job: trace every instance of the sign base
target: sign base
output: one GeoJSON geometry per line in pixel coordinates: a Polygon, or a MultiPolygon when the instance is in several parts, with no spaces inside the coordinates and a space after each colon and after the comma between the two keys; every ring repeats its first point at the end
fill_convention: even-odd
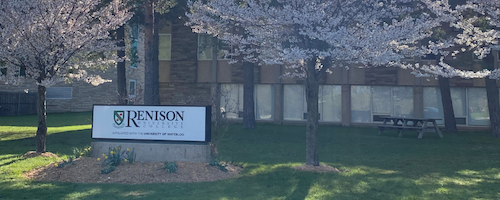
{"type": "Polygon", "coordinates": [[[129,148],[134,150],[136,155],[135,161],[146,162],[166,162],[164,161],[172,162],[176,161],[189,162],[203,162],[207,163],[210,162],[210,147],[208,143],[197,143],[167,142],[145,141],[134,141],[112,140],[98,140],[91,143],[91,157],[96,158],[109,153],[109,148],[113,148],[121,146],[122,150],[123,151],[129,148]]]}

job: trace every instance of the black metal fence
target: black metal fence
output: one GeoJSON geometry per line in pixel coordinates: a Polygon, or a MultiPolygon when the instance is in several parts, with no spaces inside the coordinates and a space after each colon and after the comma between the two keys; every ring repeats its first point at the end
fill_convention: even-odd
{"type": "Polygon", "coordinates": [[[11,116],[22,115],[37,114],[37,93],[12,92],[0,92],[0,116],[11,116]]]}

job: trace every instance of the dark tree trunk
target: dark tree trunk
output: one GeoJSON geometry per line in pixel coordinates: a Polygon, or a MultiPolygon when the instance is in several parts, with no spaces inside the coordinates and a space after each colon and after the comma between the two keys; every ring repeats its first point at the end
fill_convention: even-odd
{"type": "Polygon", "coordinates": [[[36,152],[38,153],[42,153],[46,152],[46,137],[47,133],[46,112],[46,87],[44,86],[38,85],[38,94],[37,105],[38,123],[38,127],[35,138],[36,142],[36,152]]]}
{"type": "Polygon", "coordinates": [[[159,89],[158,52],[158,28],[157,26],[158,22],[155,18],[155,14],[154,10],[155,0],[149,0],[145,2],[145,67],[145,77],[144,100],[144,105],[159,105],[160,103],[159,89]]]}
{"type": "Polygon", "coordinates": [[[255,118],[254,105],[254,63],[247,62],[243,62],[244,72],[244,82],[243,111],[244,109],[243,118],[243,125],[245,129],[254,129],[256,126],[255,118]]]}
{"type": "MultiPolygon", "coordinates": [[[[128,101],[127,100],[126,79],[126,72],[125,61],[121,62],[117,62],[117,89],[119,98],[118,101],[119,104],[126,105],[128,101]]],[[[118,46],[123,47],[125,47],[124,36],[124,25],[117,30],[117,40],[119,40],[118,46]]],[[[121,58],[125,57],[125,51],[123,50],[119,50],[121,51],[117,51],[117,55],[121,58]]]]}
{"type": "Polygon", "coordinates": [[[496,79],[489,79],[488,77],[485,79],[487,96],[488,103],[488,107],[490,119],[490,129],[491,127],[492,136],[496,138],[500,138],[500,114],[499,91],[497,81],[496,79]]]}
{"type": "Polygon", "coordinates": [[[445,127],[445,131],[450,132],[458,132],[456,124],[455,115],[454,113],[452,101],[450,89],[449,80],[448,78],[440,77],[439,78],[439,84],[441,95],[443,108],[444,116],[445,127]]]}
{"type": "MultiPolygon", "coordinates": [[[[486,76],[485,81],[487,96],[489,114],[490,118],[490,125],[492,136],[495,138],[500,138],[500,108],[499,91],[497,81],[497,79],[491,79],[486,76]]],[[[497,64],[493,55],[492,54],[493,52],[496,53],[496,51],[491,52],[485,59],[484,57],[483,66],[488,69],[492,70],[496,68],[497,64]]]]}
{"type": "Polygon", "coordinates": [[[305,83],[306,92],[307,112],[306,142],[306,165],[319,166],[318,145],[318,122],[319,118],[318,111],[318,105],[319,83],[319,77],[316,76],[315,62],[309,61],[307,64],[307,75],[305,83]]]}

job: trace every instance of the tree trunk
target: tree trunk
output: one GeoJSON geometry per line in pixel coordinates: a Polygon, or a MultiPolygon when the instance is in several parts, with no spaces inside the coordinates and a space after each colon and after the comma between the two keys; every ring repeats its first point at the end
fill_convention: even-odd
{"type": "Polygon", "coordinates": [[[145,77],[144,100],[144,105],[159,105],[160,103],[159,89],[158,54],[158,40],[157,20],[155,18],[154,6],[155,0],[149,0],[145,2],[145,60],[144,58],[145,66],[145,77]]]}
{"type": "MultiPolygon", "coordinates": [[[[492,136],[495,138],[500,138],[500,109],[499,90],[497,82],[497,79],[490,79],[486,76],[485,81],[487,96],[489,114],[490,118],[490,125],[492,136]]],[[[483,65],[486,69],[493,70],[495,69],[497,65],[495,57],[491,54],[498,52],[492,51],[483,61],[483,65]]]]}
{"type": "Polygon", "coordinates": [[[318,145],[318,122],[319,118],[318,111],[318,105],[319,83],[319,79],[316,75],[315,62],[309,61],[307,64],[307,75],[305,83],[306,91],[307,113],[306,141],[306,165],[319,166],[318,145]]]}
{"type": "Polygon", "coordinates": [[[500,138],[500,114],[499,91],[496,79],[491,79],[487,78],[485,78],[487,97],[488,103],[488,107],[490,119],[490,126],[493,138],[500,138]]]}
{"type": "Polygon", "coordinates": [[[35,138],[36,142],[36,152],[38,153],[42,153],[46,152],[46,137],[47,133],[46,112],[46,87],[44,86],[38,85],[38,94],[37,105],[38,123],[38,127],[35,138]]]}
{"type": "Polygon", "coordinates": [[[439,78],[439,84],[441,95],[443,108],[444,116],[445,127],[445,131],[450,132],[458,132],[457,128],[456,123],[453,107],[450,89],[449,80],[448,78],[440,77],[439,78]]]}
{"type": "Polygon", "coordinates": [[[243,62],[244,72],[244,82],[243,111],[244,109],[243,118],[243,125],[245,129],[254,129],[256,126],[255,118],[254,103],[254,63],[247,62],[243,62]]]}
{"type": "MultiPolygon", "coordinates": [[[[127,100],[126,79],[126,70],[125,61],[123,61],[117,63],[117,87],[118,97],[119,95],[118,103],[122,105],[126,105],[128,101],[127,100]]],[[[125,47],[124,36],[124,26],[123,26],[118,29],[117,30],[117,40],[119,40],[118,46],[123,47],[125,47]]],[[[117,51],[117,55],[122,59],[125,55],[125,51],[123,50],[119,50],[121,51],[117,51]]]]}

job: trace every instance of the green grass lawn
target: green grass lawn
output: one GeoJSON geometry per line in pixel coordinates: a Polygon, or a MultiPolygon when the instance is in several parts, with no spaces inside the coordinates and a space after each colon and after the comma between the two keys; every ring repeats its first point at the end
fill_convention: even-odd
{"type": "MultiPolygon", "coordinates": [[[[434,133],[426,133],[422,139],[417,139],[417,132],[406,132],[402,138],[398,138],[396,131],[386,131],[379,137],[377,128],[366,128],[331,126],[320,126],[319,153],[321,162],[341,169],[349,169],[349,172],[324,174],[296,171],[289,167],[305,163],[305,126],[259,124],[256,130],[243,130],[241,124],[235,124],[225,136],[220,145],[220,160],[238,162],[246,168],[238,178],[215,182],[195,183],[170,183],[133,185],[115,184],[84,184],[28,181],[21,177],[22,172],[54,162],[55,158],[37,158],[23,159],[22,154],[35,149],[34,137],[37,121],[36,116],[22,116],[20,117],[0,117],[0,200],[7,199],[213,199],[221,200],[238,199],[278,199],[282,200],[297,199],[475,199],[500,199],[500,140],[492,139],[488,132],[461,132],[457,134],[443,133],[445,137],[441,139],[434,133]]],[[[48,122],[47,151],[53,152],[64,158],[71,155],[72,147],[82,148],[91,145],[91,112],[79,113],[48,114],[48,122]]]]}

